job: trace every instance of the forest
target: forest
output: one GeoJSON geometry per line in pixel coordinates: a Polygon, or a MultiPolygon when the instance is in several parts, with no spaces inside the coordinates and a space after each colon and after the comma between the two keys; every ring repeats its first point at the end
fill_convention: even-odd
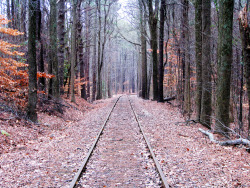
{"type": "MultiPolygon", "coordinates": [[[[21,151],[35,140],[40,140],[40,135],[45,135],[44,140],[49,143],[60,138],[61,133],[66,137],[79,129],[78,122],[86,121],[82,128],[93,139],[92,131],[96,133],[97,128],[90,122],[102,120],[111,104],[116,103],[110,112],[116,108],[122,113],[130,110],[124,107],[118,107],[123,103],[130,104],[137,122],[142,121],[146,124],[155,118],[162,121],[159,117],[168,119],[159,125],[172,124],[168,131],[176,128],[173,134],[185,138],[193,137],[182,133],[189,133],[189,127],[200,127],[197,131],[198,137],[203,143],[202,136],[207,136],[211,142],[222,146],[243,144],[247,154],[250,150],[250,17],[250,7],[249,0],[90,0],[1,0],[0,5],[0,156],[4,153],[21,151]],[[174,122],[169,120],[176,114],[174,122]],[[142,119],[147,117],[152,117],[147,121],[142,119]]],[[[159,124],[153,122],[148,129],[151,135],[158,134],[153,130],[158,129],[159,124]]],[[[230,180],[230,185],[241,186],[238,181],[230,180]]],[[[70,149],[73,149],[78,141],[71,143],[67,141],[70,149]]],[[[184,146],[185,153],[192,151],[191,146],[184,146]]],[[[170,178],[168,182],[174,185],[179,185],[170,178]]],[[[78,146],[75,151],[86,152],[78,146]]],[[[116,121],[121,122],[127,118],[120,119],[119,115],[116,121]]],[[[46,187],[52,185],[50,180],[48,185],[42,184],[46,187]]],[[[162,164],[167,159],[160,159],[162,164]]],[[[245,175],[243,182],[248,179],[245,175]]],[[[29,151],[22,155],[29,155],[29,151]]],[[[104,126],[109,119],[109,114],[104,126]]]]}
{"type": "Polygon", "coordinates": [[[48,99],[53,101],[54,109],[62,113],[62,106],[59,101],[65,97],[70,98],[73,103],[76,95],[90,102],[121,93],[137,93],[142,99],[151,99],[160,102],[173,102],[181,111],[188,123],[192,120],[228,137],[231,133],[247,138],[250,134],[250,115],[249,111],[250,95],[249,33],[248,12],[248,1],[241,0],[221,1],[191,1],[185,0],[157,1],[144,1],[90,0],[86,1],[78,0],[69,1],[65,0],[56,1],[36,0],[7,0],[1,2],[1,73],[0,78],[1,99],[5,105],[9,105],[17,111],[26,112],[27,118],[34,122],[38,121],[36,110],[38,103],[48,99]]]}

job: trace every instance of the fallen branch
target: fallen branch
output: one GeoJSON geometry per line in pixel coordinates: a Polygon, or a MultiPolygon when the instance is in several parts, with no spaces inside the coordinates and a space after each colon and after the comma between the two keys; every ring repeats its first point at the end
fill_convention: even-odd
{"type": "Polygon", "coordinates": [[[189,137],[189,136],[182,134],[178,133],[180,134],[177,135],[185,137],[189,137]]]}
{"type": "Polygon", "coordinates": [[[198,123],[197,120],[194,120],[190,119],[184,122],[176,122],[175,125],[183,124],[188,125],[190,125],[192,123],[198,123]]]}
{"type": "Polygon", "coordinates": [[[214,143],[216,143],[222,146],[240,145],[241,144],[246,145],[250,147],[250,141],[247,139],[240,138],[235,140],[219,141],[215,140],[213,134],[211,132],[203,130],[204,129],[199,128],[199,131],[208,136],[210,140],[214,143]]]}
{"type": "Polygon", "coordinates": [[[164,101],[167,102],[177,99],[176,98],[175,96],[172,97],[170,97],[164,98],[164,101]]]}

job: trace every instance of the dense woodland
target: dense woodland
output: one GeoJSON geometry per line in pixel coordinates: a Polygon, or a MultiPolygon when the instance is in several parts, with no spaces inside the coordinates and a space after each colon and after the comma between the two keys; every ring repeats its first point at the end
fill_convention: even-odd
{"type": "Polygon", "coordinates": [[[156,100],[160,102],[168,102],[178,107],[186,119],[186,123],[199,122],[208,128],[227,137],[234,135],[245,138],[250,137],[250,51],[249,0],[133,0],[129,1],[123,0],[2,0],[0,4],[0,86],[1,106],[11,108],[25,113],[31,121],[36,122],[37,118],[36,107],[48,100],[53,101],[54,109],[63,114],[61,102],[67,96],[74,103],[76,94],[90,102],[111,97],[116,94],[127,93],[136,93],[144,99],[156,100]]]}

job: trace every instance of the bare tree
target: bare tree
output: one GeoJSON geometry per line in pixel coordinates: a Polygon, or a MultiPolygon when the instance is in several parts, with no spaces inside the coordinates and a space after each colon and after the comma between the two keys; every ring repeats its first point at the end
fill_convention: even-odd
{"type": "Polygon", "coordinates": [[[218,75],[216,99],[216,124],[215,131],[228,137],[229,128],[228,130],[229,124],[229,117],[230,95],[230,81],[231,75],[232,53],[232,38],[233,18],[234,0],[229,0],[227,1],[219,1],[219,36],[218,53],[219,57],[218,62],[218,75]]]}
{"type": "Polygon", "coordinates": [[[28,98],[27,115],[30,120],[34,122],[37,122],[37,115],[36,111],[37,99],[37,74],[36,55],[36,14],[37,4],[37,0],[29,0],[29,33],[28,52],[29,72],[29,91],[28,98]]]}

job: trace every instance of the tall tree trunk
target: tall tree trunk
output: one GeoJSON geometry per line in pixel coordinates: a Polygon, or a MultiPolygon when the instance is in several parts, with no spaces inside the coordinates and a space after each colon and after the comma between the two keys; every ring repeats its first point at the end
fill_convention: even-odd
{"type": "Polygon", "coordinates": [[[72,39],[72,43],[71,48],[72,48],[71,53],[71,79],[70,86],[71,98],[71,102],[75,102],[74,84],[75,82],[75,73],[76,57],[76,27],[77,23],[76,12],[78,0],[73,0],[73,13],[72,11],[73,17],[72,33],[71,35],[72,39]]]}
{"type": "Polygon", "coordinates": [[[163,62],[164,55],[164,50],[163,52],[164,44],[164,30],[165,14],[166,4],[165,0],[161,0],[160,17],[160,23],[159,40],[159,57],[158,74],[158,102],[164,102],[163,89],[164,70],[164,65],[163,67],[164,61],[163,62]]]}
{"type": "Polygon", "coordinates": [[[42,28],[41,30],[42,24],[42,18],[41,5],[40,1],[42,0],[37,0],[37,11],[36,15],[37,23],[36,27],[37,31],[37,39],[40,43],[41,39],[41,32],[42,28]]]}
{"type": "Polygon", "coordinates": [[[132,93],[135,93],[135,56],[134,58],[135,55],[133,51],[132,67],[132,71],[131,75],[132,73],[131,78],[132,76],[131,80],[131,83],[132,93]]]}
{"type": "MultiPolygon", "coordinates": [[[[111,64],[110,63],[106,66],[108,66],[107,69],[108,69],[107,72],[107,86],[108,98],[111,98],[112,97],[111,90],[111,64]]],[[[111,62],[111,58],[109,54],[109,62],[111,62]]],[[[110,37],[109,39],[109,44],[111,44],[110,37]]]]}
{"type": "MultiPolygon", "coordinates": [[[[92,87],[92,101],[96,100],[95,99],[96,93],[96,55],[97,51],[96,47],[97,39],[96,41],[97,37],[97,34],[95,30],[93,30],[94,34],[93,32],[93,44],[94,42],[93,49],[92,65],[92,80],[93,78],[92,84],[93,82],[92,87]]],[[[97,10],[96,10],[94,18],[95,22],[94,24],[96,29],[97,27],[97,10]]]]}
{"type": "Polygon", "coordinates": [[[81,20],[81,3],[82,2],[78,1],[77,6],[77,38],[78,42],[77,49],[77,54],[79,62],[80,68],[80,82],[82,83],[81,86],[81,98],[84,98],[86,101],[86,78],[85,74],[86,58],[86,53],[85,51],[85,56],[83,51],[84,49],[84,45],[82,37],[82,30],[83,26],[81,20]]]}
{"type": "MultiPolygon", "coordinates": [[[[7,8],[7,19],[10,20],[11,20],[10,6],[10,1],[8,0],[6,0],[7,8]]],[[[8,25],[9,29],[11,26],[11,22],[9,22],[8,25]]]]}
{"type": "Polygon", "coordinates": [[[17,29],[16,26],[16,19],[15,4],[15,0],[11,0],[11,13],[12,19],[11,26],[13,29],[17,29]]]}
{"type": "Polygon", "coordinates": [[[217,89],[216,94],[216,122],[215,131],[223,135],[228,136],[229,118],[230,94],[230,81],[231,75],[232,53],[232,36],[233,22],[233,18],[234,0],[220,0],[219,3],[219,42],[218,47],[219,51],[218,73],[217,89]]]}
{"type": "MultiPolygon", "coordinates": [[[[246,85],[247,87],[248,103],[250,107],[250,20],[248,19],[250,15],[249,15],[250,13],[248,11],[248,6],[246,6],[240,13],[239,19],[240,31],[242,43],[243,58],[245,73],[246,85]]],[[[249,106],[248,123],[248,137],[250,140],[250,108],[249,106]]]]}
{"type": "Polygon", "coordinates": [[[97,70],[97,94],[96,99],[98,100],[102,98],[102,89],[101,72],[101,65],[100,67],[101,63],[101,30],[102,26],[100,25],[102,25],[101,20],[101,9],[100,0],[96,0],[97,9],[98,13],[98,19],[99,23],[98,28],[98,53],[97,70]]]}
{"type": "Polygon", "coordinates": [[[151,35],[150,42],[152,50],[153,68],[153,100],[157,100],[158,98],[158,56],[157,52],[158,46],[157,38],[158,38],[157,32],[158,26],[158,16],[159,0],[157,0],[155,1],[154,10],[153,8],[153,4],[152,0],[148,0],[147,2],[149,13],[149,23],[150,33],[151,35]]]}
{"type": "Polygon", "coordinates": [[[127,63],[127,54],[125,51],[124,56],[124,60],[122,66],[122,93],[126,92],[125,91],[125,88],[126,84],[125,86],[126,82],[125,78],[126,72],[126,68],[125,67],[127,63]]]}
{"type": "MultiPolygon", "coordinates": [[[[27,34],[26,31],[26,22],[25,24],[26,18],[26,14],[27,0],[22,0],[21,3],[21,19],[20,17],[21,21],[21,32],[24,32],[24,35],[22,37],[24,42],[26,39],[27,34]]],[[[10,16],[11,15],[7,16],[10,17],[10,16]]],[[[8,15],[8,10],[7,13],[8,15]]],[[[10,0],[6,0],[8,1],[10,0]]],[[[10,12],[9,13],[10,15],[10,12]]]]}
{"type": "Polygon", "coordinates": [[[58,52],[58,58],[59,80],[60,94],[64,95],[64,86],[63,88],[64,80],[64,67],[65,49],[64,51],[65,45],[65,9],[65,0],[60,0],[58,3],[58,37],[59,41],[58,52]]]}
{"type": "Polygon", "coordinates": [[[208,128],[211,128],[211,120],[212,106],[211,107],[212,94],[211,71],[211,60],[210,56],[211,50],[210,44],[211,44],[210,40],[211,36],[211,1],[209,0],[203,0],[202,3],[202,94],[201,107],[200,122],[205,126],[208,128]]]}
{"type": "Polygon", "coordinates": [[[90,96],[90,86],[89,73],[90,52],[90,11],[88,10],[90,7],[90,2],[88,2],[86,9],[86,24],[85,29],[86,29],[85,33],[86,39],[86,48],[85,52],[86,56],[86,59],[85,64],[86,62],[85,69],[86,85],[86,96],[85,100],[87,100],[90,96]]]}
{"type": "Polygon", "coordinates": [[[36,56],[36,16],[37,0],[29,0],[29,31],[28,50],[28,58],[29,66],[28,70],[29,74],[29,87],[28,98],[27,115],[30,120],[34,122],[37,122],[37,115],[36,111],[37,99],[37,75],[36,56]]]}
{"type": "Polygon", "coordinates": [[[239,96],[240,94],[239,103],[239,119],[238,117],[239,123],[239,132],[242,132],[243,130],[243,94],[244,78],[244,69],[242,64],[240,64],[240,89],[239,96]]]}
{"type": "Polygon", "coordinates": [[[188,0],[184,0],[183,4],[184,8],[183,13],[184,30],[185,36],[186,41],[184,41],[185,45],[184,44],[185,50],[185,68],[183,68],[183,71],[185,71],[184,84],[184,114],[187,115],[188,119],[190,119],[191,113],[191,101],[190,90],[191,92],[190,85],[190,52],[189,33],[189,23],[188,16],[189,6],[189,2],[188,0]]]}
{"type": "MultiPolygon", "coordinates": [[[[184,2],[186,0],[182,0],[182,12],[181,29],[180,43],[180,47],[178,51],[179,59],[179,68],[178,66],[179,72],[179,94],[179,100],[181,109],[184,110],[184,101],[185,83],[185,67],[186,55],[185,51],[186,43],[187,38],[185,30],[185,11],[184,2]]],[[[182,112],[184,112],[183,110],[182,112]]]]}
{"type": "Polygon", "coordinates": [[[145,16],[146,18],[145,8],[143,5],[142,0],[139,0],[140,12],[140,23],[141,47],[141,96],[143,99],[147,99],[147,50],[146,52],[147,48],[146,33],[146,21],[145,16]]]}
{"type": "Polygon", "coordinates": [[[52,96],[57,100],[59,100],[60,96],[59,87],[58,66],[57,47],[57,4],[57,0],[50,0],[50,43],[49,60],[52,67],[52,73],[55,77],[52,78],[52,96]]]}
{"type": "Polygon", "coordinates": [[[197,82],[196,89],[196,111],[197,115],[196,117],[197,121],[200,121],[201,106],[202,90],[202,0],[196,0],[195,7],[195,38],[196,62],[196,84],[197,82]]]}
{"type": "MultiPolygon", "coordinates": [[[[38,69],[39,72],[45,72],[44,63],[44,50],[43,41],[41,35],[42,37],[42,19],[41,4],[41,0],[37,0],[37,15],[36,13],[37,21],[37,39],[40,45],[38,46],[41,47],[37,49],[38,51],[38,69]]],[[[42,77],[38,79],[38,86],[39,90],[44,91],[45,91],[45,79],[46,78],[42,77]]]]}

